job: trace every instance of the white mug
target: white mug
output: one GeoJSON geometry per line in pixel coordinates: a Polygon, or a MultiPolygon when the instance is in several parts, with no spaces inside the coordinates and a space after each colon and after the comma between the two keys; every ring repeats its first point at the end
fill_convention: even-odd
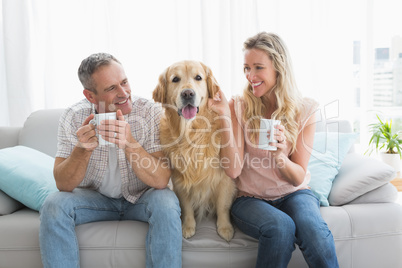
{"type": "Polygon", "coordinates": [[[278,142],[278,141],[274,139],[275,125],[280,125],[281,121],[280,120],[266,119],[261,119],[260,122],[259,140],[259,144],[258,148],[271,151],[276,151],[278,147],[270,145],[268,144],[270,143],[274,143],[278,142]],[[268,129],[270,132],[269,138],[267,137],[268,135],[268,129]]]}
{"type": "MultiPolygon", "coordinates": [[[[109,113],[105,113],[95,114],[95,116],[89,123],[94,125],[95,127],[98,125],[100,125],[103,120],[112,120],[116,119],[116,112],[111,112],[109,113]]],[[[98,142],[99,140],[99,145],[103,146],[108,145],[113,146],[116,144],[112,143],[111,143],[103,139],[97,132],[98,142]]]]}

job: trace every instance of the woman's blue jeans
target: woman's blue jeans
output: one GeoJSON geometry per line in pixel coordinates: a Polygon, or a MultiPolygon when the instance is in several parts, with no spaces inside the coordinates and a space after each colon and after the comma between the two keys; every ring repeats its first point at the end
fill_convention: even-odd
{"type": "Polygon", "coordinates": [[[322,268],[329,267],[339,267],[338,263],[332,234],[324,220],[322,219],[318,200],[310,190],[299,190],[282,198],[272,201],[267,201],[251,197],[241,197],[237,198],[232,206],[231,212],[233,220],[237,227],[246,234],[259,240],[257,262],[255,267],[271,267],[276,268],[287,267],[295,247],[295,243],[299,246],[309,267],[318,267],[322,268]]]}
{"type": "MultiPolygon", "coordinates": [[[[145,222],[149,222],[149,229],[146,239],[146,267],[181,267],[182,235],[179,202],[174,192],[166,188],[162,190],[148,189],[134,205],[123,198],[115,199],[109,198],[95,191],[77,188],[72,192],[56,192],[47,198],[40,212],[40,245],[42,260],[44,267],[56,268],[60,267],[71,268],[80,267],[79,260],[79,247],[75,231],[75,226],[86,223],[98,221],[132,220],[145,222]]],[[[125,235],[130,236],[130,232],[125,235]]]]}

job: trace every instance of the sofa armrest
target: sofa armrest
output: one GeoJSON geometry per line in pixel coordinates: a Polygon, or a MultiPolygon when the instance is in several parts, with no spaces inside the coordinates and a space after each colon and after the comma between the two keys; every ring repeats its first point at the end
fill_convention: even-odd
{"type": "MultiPolygon", "coordinates": [[[[0,149],[16,146],[18,145],[20,131],[23,127],[0,127],[0,149]]],[[[10,214],[24,207],[24,205],[17,201],[12,198],[0,190],[0,216],[10,214]]]]}
{"type": "MultiPolygon", "coordinates": [[[[346,204],[388,183],[396,177],[396,171],[388,165],[374,158],[366,157],[360,155],[356,153],[351,153],[346,156],[338,173],[333,182],[332,188],[328,199],[330,204],[337,206],[346,204]]],[[[361,200],[367,200],[364,202],[371,202],[369,198],[361,198],[361,200]]],[[[388,202],[390,198],[387,198],[382,201],[388,202]]],[[[379,202],[378,198],[375,202],[379,202]]]]}
{"type": "Polygon", "coordinates": [[[23,205],[23,204],[17,201],[6,194],[2,191],[0,189],[0,216],[7,215],[12,213],[26,206],[23,205]]]}
{"type": "Polygon", "coordinates": [[[0,149],[16,146],[19,144],[19,138],[20,130],[23,128],[21,127],[0,127],[0,138],[1,136],[0,143],[0,149]]]}

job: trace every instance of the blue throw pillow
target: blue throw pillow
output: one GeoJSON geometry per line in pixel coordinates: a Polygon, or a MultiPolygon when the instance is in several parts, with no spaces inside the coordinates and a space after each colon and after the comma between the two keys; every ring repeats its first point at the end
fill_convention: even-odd
{"type": "Polygon", "coordinates": [[[41,152],[25,146],[17,146],[0,150],[0,189],[8,195],[31,209],[39,211],[44,201],[49,194],[58,191],[55,182],[53,174],[54,158],[51,157],[41,152]]]}
{"type": "Polygon", "coordinates": [[[316,132],[315,134],[313,150],[309,161],[308,168],[311,174],[311,179],[309,185],[314,194],[318,197],[321,206],[329,206],[328,197],[332,187],[332,183],[339,170],[344,158],[354,143],[358,135],[357,133],[320,132],[316,132]]]}

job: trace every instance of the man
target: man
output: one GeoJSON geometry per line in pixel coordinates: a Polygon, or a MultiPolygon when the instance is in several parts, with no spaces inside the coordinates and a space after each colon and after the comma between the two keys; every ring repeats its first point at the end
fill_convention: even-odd
{"type": "Polygon", "coordinates": [[[147,267],[181,267],[181,248],[182,240],[179,202],[174,193],[166,187],[171,174],[168,161],[162,153],[159,138],[159,121],[162,109],[151,102],[144,99],[131,96],[131,90],[123,68],[119,61],[110,54],[98,53],[90,56],[82,61],[78,71],[79,78],[84,88],[85,99],[68,108],[63,114],[60,120],[58,138],[58,147],[54,168],[54,175],[59,192],[50,195],[46,200],[41,210],[40,241],[42,260],[44,267],[79,267],[79,249],[74,226],[95,221],[136,220],[150,223],[146,244],[147,257],[146,262],[147,267]],[[105,120],[96,126],[93,122],[94,113],[116,112],[117,120],[105,120]],[[99,146],[98,135],[113,145],[99,146]]]}

